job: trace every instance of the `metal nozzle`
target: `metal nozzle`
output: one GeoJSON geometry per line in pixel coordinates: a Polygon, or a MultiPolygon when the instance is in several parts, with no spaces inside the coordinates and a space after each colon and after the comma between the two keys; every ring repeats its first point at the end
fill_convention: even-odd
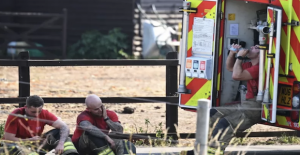
{"type": "Polygon", "coordinates": [[[257,25],[257,30],[258,32],[262,32],[264,34],[268,34],[270,31],[269,27],[260,25],[258,27],[257,25]]]}

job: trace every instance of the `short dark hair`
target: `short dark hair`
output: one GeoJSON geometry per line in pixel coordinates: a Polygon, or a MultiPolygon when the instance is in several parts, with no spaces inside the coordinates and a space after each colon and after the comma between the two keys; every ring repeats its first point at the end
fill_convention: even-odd
{"type": "Polygon", "coordinates": [[[31,95],[33,96],[29,96],[26,101],[26,105],[29,107],[39,107],[43,105],[44,105],[44,101],[41,97],[36,95],[31,95]]]}

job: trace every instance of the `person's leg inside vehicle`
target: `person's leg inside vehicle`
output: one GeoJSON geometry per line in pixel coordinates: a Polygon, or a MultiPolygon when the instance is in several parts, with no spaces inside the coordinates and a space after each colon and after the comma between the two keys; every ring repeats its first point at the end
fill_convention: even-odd
{"type": "Polygon", "coordinates": [[[242,132],[254,125],[260,121],[260,103],[256,102],[255,99],[251,99],[253,100],[247,100],[243,101],[238,109],[235,109],[235,113],[234,111],[231,115],[224,116],[226,117],[220,119],[218,123],[212,132],[212,134],[211,138],[213,139],[211,144],[213,148],[220,147],[222,151],[223,150],[229,145],[231,140],[234,136],[235,132],[242,132]]]}
{"type": "MultiPolygon", "coordinates": [[[[222,106],[219,108],[212,108],[210,111],[210,118],[209,123],[210,137],[216,137],[216,135],[218,135],[219,130],[221,130],[221,133],[219,133],[221,136],[224,131],[230,132],[233,132],[233,130],[227,129],[226,131],[226,129],[229,125],[229,121],[228,123],[226,119],[223,118],[234,113],[241,107],[241,104],[238,104],[234,103],[236,104],[231,104],[222,106]]],[[[217,148],[221,146],[220,145],[219,143],[215,143],[211,142],[213,144],[210,144],[209,153],[214,153],[219,149],[217,148]],[[217,146],[215,145],[217,144],[217,146]]],[[[191,150],[187,151],[182,151],[181,154],[184,155],[194,155],[194,150],[191,150]]],[[[224,143],[220,143],[223,144],[223,148],[225,146],[224,143]]],[[[224,148],[223,149],[224,151],[224,148]]]]}

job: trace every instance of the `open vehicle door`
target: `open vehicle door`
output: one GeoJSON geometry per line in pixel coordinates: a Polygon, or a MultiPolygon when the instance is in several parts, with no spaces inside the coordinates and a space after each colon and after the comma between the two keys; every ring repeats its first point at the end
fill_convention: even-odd
{"type": "Polygon", "coordinates": [[[181,67],[180,74],[180,79],[178,91],[179,95],[179,105],[181,108],[192,109],[197,109],[199,99],[208,99],[215,100],[211,102],[214,103],[217,97],[217,83],[219,83],[218,75],[221,71],[217,64],[219,60],[222,60],[220,45],[220,39],[223,35],[223,27],[220,26],[221,22],[222,8],[223,10],[222,0],[187,0],[183,2],[183,24],[181,44],[180,57],[179,63],[181,67]]]}
{"type": "MultiPolygon", "coordinates": [[[[267,18],[269,30],[269,44],[268,53],[265,54],[265,63],[264,65],[266,73],[265,84],[264,96],[262,104],[262,114],[261,116],[262,120],[272,123],[276,123],[276,118],[277,104],[283,104],[291,102],[291,87],[278,87],[279,71],[280,63],[279,65],[280,55],[281,38],[282,20],[282,9],[273,7],[267,7],[267,14],[268,14],[267,18]]],[[[263,78],[263,75],[260,75],[260,78],[263,78]]]]}

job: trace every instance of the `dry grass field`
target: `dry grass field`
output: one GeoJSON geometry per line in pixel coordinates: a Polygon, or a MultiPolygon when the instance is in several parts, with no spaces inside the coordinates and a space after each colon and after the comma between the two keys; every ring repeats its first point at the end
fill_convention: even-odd
{"type": "MultiPolygon", "coordinates": [[[[136,66],[130,67],[112,67],[30,67],[30,79],[31,95],[35,94],[44,97],[85,97],[89,94],[93,93],[103,97],[146,97],[165,96],[165,67],[153,66],[155,67],[140,67],[136,66]]],[[[165,127],[165,110],[166,112],[165,104],[159,103],[133,103],[127,104],[115,103],[113,104],[105,104],[108,109],[113,110],[118,113],[119,118],[125,128],[125,133],[137,132],[141,129],[146,130],[153,133],[161,121],[163,127],[165,127]],[[123,114],[122,109],[127,106],[135,109],[134,114],[123,114]],[[149,120],[150,124],[145,124],[145,120],[149,120]]],[[[0,67],[0,96],[2,98],[18,96],[18,67],[0,67]]],[[[69,103],[67,104],[46,104],[45,108],[57,115],[67,122],[71,129],[71,133],[74,133],[76,118],[79,113],[85,109],[84,104],[77,104],[69,103]]],[[[178,133],[194,133],[196,130],[196,113],[186,111],[179,108],[179,112],[178,133]]],[[[262,125],[256,125],[251,128],[251,131],[261,131],[288,130],[262,125]]],[[[4,104],[0,106],[2,112],[11,112],[15,107],[9,104],[4,104]]],[[[265,141],[271,138],[253,138],[253,141],[265,141]]],[[[8,115],[2,113],[0,116],[0,121],[4,121],[8,115]]],[[[190,144],[188,140],[181,139],[181,144],[186,145],[190,144]]],[[[50,129],[48,126],[46,129],[50,129]]]]}

